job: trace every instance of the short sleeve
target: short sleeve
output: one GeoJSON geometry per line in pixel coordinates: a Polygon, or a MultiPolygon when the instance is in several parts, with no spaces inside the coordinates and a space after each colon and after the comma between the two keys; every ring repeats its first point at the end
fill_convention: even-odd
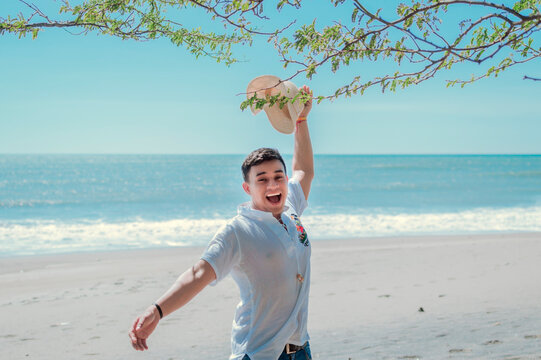
{"type": "Polygon", "coordinates": [[[305,197],[302,187],[297,179],[293,177],[289,180],[288,187],[288,196],[286,201],[286,205],[293,209],[294,212],[299,216],[301,216],[303,212],[307,207],[308,203],[305,197]]]}
{"type": "Polygon", "coordinates": [[[214,281],[209,285],[214,285],[219,282],[229,274],[231,270],[240,260],[240,251],[237,236],[231,224],[227,224],[218,230],[218,231],[208,245],[201,258],[210,264],[214,270],[216,275],[216,281],[214,281]]]}

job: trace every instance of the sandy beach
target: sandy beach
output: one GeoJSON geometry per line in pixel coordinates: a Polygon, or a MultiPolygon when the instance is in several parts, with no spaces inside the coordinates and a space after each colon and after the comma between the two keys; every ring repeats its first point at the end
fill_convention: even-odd
{"type": "MultiPolygon", "coordinates": [[[[312,281],[309,326],[313,359],[541,359],[541,233],[462,236],[444,236],[373,238],[332,241],[313,241],[312,281]]],[[[3,258],[0,262],[0,311],[2,322],[0,333],[1,359],[227,359],[229,353],[230,327],[238,296],[236,285],[230,277],[215,287],[209,287],[185,307],[163,320],[149,341],[150,350],[144,353],[133,351],[126,334],[135,317],[166,290],[179,274],[197,260],[203,249],[194,247],[3,258]]]]}

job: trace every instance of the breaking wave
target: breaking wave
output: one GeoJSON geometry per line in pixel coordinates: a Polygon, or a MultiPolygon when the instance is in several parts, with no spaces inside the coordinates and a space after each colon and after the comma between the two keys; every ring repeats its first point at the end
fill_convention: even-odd
{"type": "MultiPolygon", "coordinates": [[[[205,218],[201,219],[174,219],[162,221],[151,221],[140,219],[124,222],[87,221],[67,222],[44,220],[0,221],[0,255],[5,256],[68,252],[179,246],[204,246],[227,220],[205,218]]],[[[400,213],[396,214],[382,213],[337,214],[323,215],[306,215],[301,218],[312,240],[330,239],[431,234],[467,234],[501,232],[541,232],[541,206],[496,209],[488,208],[481,208],[457,212],[427,213],[400,213]]]]}

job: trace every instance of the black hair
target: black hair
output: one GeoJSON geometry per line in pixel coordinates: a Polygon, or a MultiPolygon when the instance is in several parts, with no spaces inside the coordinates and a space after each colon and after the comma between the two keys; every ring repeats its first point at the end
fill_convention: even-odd
{"type": "Polygon", "coordinates": [[[248,175],[251,167],[256,166],[266,161],[279,160],[282,164],[284,168],[284,172],[286,172],[286,166],[284,161],[278,150],[270,148],[260,148],[251,152],[245,159],[241,167],[243,175],[244,181],[248,182],[248,175]]]}

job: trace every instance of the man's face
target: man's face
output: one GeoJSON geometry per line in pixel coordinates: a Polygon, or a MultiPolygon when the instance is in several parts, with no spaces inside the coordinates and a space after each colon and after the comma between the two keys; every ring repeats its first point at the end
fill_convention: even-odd
{"type": "Polygon", "coordinates": [[[248,181],[243,183],[243,188],[247,194],[251,196],[254,208],[261,211],[270,212],[277,218],[282,213],[287,196],[288,187],[287,186],[288,180],[282,164],[279,160],[266,161],[258,165],[251,167],[248,176],[248,181]]]}

